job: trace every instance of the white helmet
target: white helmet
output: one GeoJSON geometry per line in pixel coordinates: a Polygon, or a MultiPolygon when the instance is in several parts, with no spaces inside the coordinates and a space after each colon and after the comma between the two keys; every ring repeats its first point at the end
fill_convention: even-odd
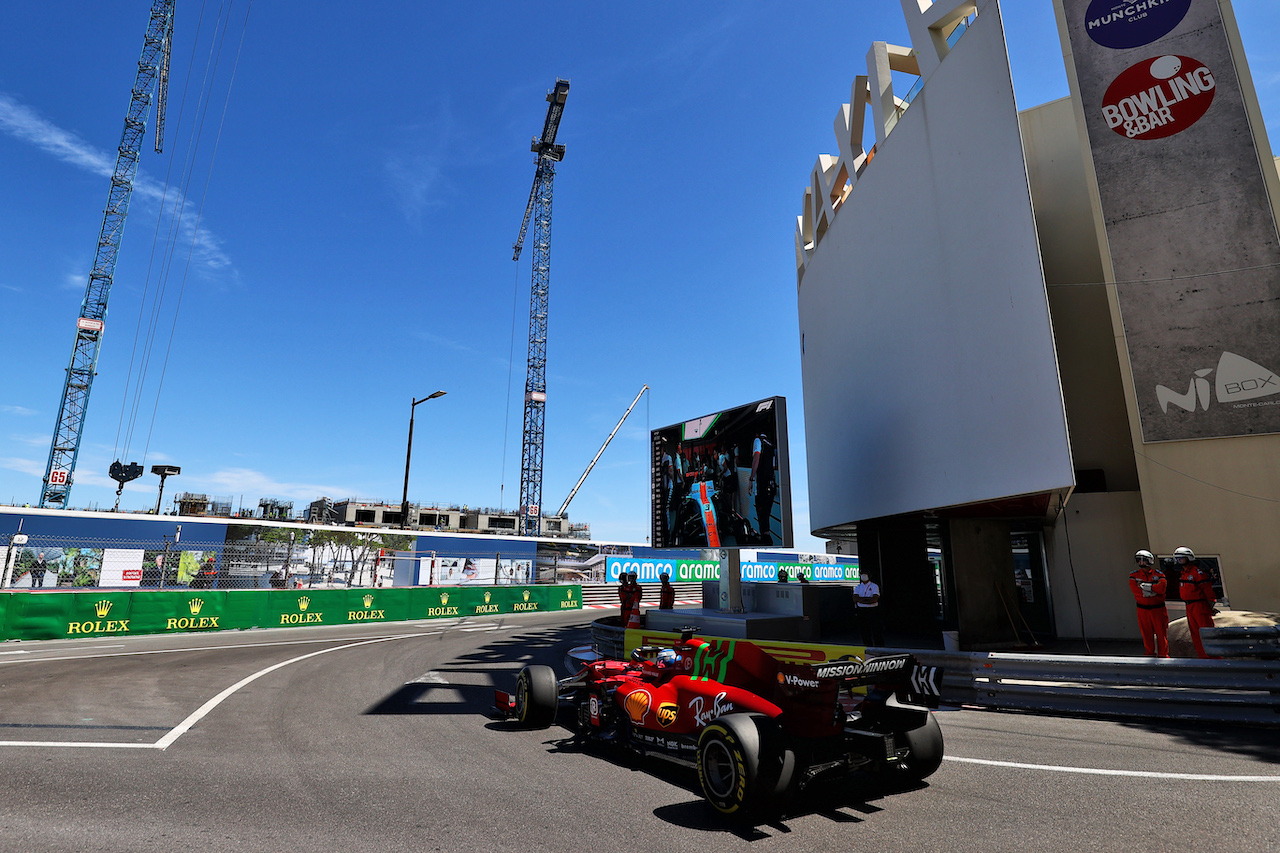
{"type": "Polygon", "coordinates": [[[1195,554],[1190,548],[1184,547],[1177,547],[1174,552],[1174,560],[1181,558],[1188,560],[1195,560],[1195,554]]]}
{"type": "Polygon", "coordinates": [[[1155,561],[1155,556],[1148,550],[1143,549],[1137,551],[1134,556],[1137,563],[1141,565],[1154,565],[1155,561]]]}

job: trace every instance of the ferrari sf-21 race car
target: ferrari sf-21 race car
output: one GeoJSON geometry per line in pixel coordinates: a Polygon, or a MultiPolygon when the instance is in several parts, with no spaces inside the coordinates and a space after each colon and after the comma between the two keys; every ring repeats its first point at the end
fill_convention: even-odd
{"type": "Polygon", "coordinates": [[[747,640],[696,639],[691,628],[671,647],[641,646],[627,660],[600,659],[586,664],[575,674],[558,682],[550,666],[529,665],[520,671],[514,693],[495,691],[495,710],[529,728],[548,728],[555,722],[562,701],[571,707],[578,741],[610,743],[644,754],[655,754],[696,768],[704,798],[723,815],[746,818],[783,806],[789,796],[815,786],[837,785],[860,771],[873,773],[892,784],[914,783],[934,773],[943,759],[943,737],[930,708],[937,708],[942,676],[940,668],[920,666],[911,654],[896,654],[865,660],[838,660],[810,666],[778,660],[747,640]]]}

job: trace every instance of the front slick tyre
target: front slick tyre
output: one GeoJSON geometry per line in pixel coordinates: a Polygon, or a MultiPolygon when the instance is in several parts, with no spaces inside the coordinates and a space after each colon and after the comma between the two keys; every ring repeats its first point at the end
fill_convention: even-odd
{"type": "Polygon", "coordinates": [[[555,674],[551,667],[540,665],[531,665],[523,668],[518,676],[515,694],[515,715],[520,725],[530,728],[540,729],[550,727],[555,720],[558,708],[558,686],[555,674]]]}
{"type": "Polygon", "coordinates": [[[763,816],[762,811],[776,805],[772,800],[778,792],[784,771],[785,755],[777,723],[760,713],[734,713],[717,718],[705,727],[699,738],[697,767],[701,789],[707,801],[721,814],[736,820],[749,821],[763,816]]]}

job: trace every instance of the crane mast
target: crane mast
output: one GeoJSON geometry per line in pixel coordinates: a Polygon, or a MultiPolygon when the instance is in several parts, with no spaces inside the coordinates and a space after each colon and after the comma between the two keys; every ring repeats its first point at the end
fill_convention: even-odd
{"type": "Polygon", "coordinates": [[[548,324],[551,219],[555,163],[563,159],[566,147],[555,140],[569,88],[569,81],[557,78],[554,90],[546,94],[549,104],[542,135],[533,139],[531,149],[535,154],[536,171],[524,217],[514,249],[513,260],[518,260],[529,223],[533,223],[533,252],[527,375],[524,399],[524,419],[520,492],[520,509],[523,535],[536,536],[540,531],[545,404],[546,396],[545,368],[548,324]]]}
{"type": "Polygon", "coordinates": [[[93,264],[77,323],[73,347],[43,483],[39,507],[66,509],[103,333],[107,306],[123,229],[132,192],[153,89],[159,89],[156,150],[161,151],[162,139],[164,91],[167,82],[175,0],[154,0],[122,136],[93,264]]]}

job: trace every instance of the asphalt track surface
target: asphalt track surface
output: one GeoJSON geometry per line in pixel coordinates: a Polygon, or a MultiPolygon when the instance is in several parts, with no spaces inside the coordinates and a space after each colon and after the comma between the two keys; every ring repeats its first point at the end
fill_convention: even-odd
{"type": "Polygon", "coordinates": [[[842,792],[809,798],[780,818],[750,829],[727,825],[702,802],[694,773],[653,758],[634,762],[573,747],[564,728],[526,732],[485,716],[495,685],[509,690],[520,667],[531,662],[561,666],[564,650],[587,642],[590,612],[381,625],[0,644],[0,851],[593,851],[801,850],[806,851],[1272,851],[1280,849],[1280,730],[1048,718],[957,709],[938,712],[949,757],[924,786],[892,793],[863,778],[842,792]]]}

